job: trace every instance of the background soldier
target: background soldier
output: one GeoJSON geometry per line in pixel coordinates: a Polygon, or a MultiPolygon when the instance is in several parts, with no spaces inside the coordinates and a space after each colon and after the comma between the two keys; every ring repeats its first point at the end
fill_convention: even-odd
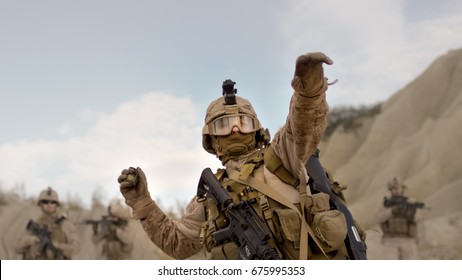
{"type": "Polygon", "coordinates": [[[394,177],[388,184],[388,189],[391,193],[391,197],[385,197],[383,205],[376,214],[378,222],[381,226],[383,233],[382,241],[384,246],[383,259],[414,260],[419,259],[417,244],[417,224],[422,218],[421,209],[425,204],[417,202],[412,198],[404,196],[405,186],[394,177]]]}
{"type": "Polygon", "coordinates": [[[97,221],[87,220],[86,223],[93,225],[93,231],[92,240],[94,244],[102,243],[102,255],[104,259],[111,260],[118,260],[131,259],[134,245],[134,229],[130,224],[128,219],[130,215],[130,210],[122,205],[119,200],[113,200],[108,207],[108,216],[104,216],[101,220],[97,221]]]}
{"type": "MultiPolygon", "coordinates": [[[[248,202],[271,232],[267,241],[282,259],[348,258],[343,241],[346,235],[345,218],[341,212],[322,216],[332,228],[327,228],[321,225],[316,235],[310,234],[310,245],[306,221],[311,222],[316,213],[327,213],[329,209],[329,196],[324,193],[312,194],[306,188],[308,179],[305,167],[306,162],[315,151],[326,127],[328,107],[325,96],[329,84],[324,76],[323,63],[332,64],[331,59],[322,53],[308,53],[297,57],[294,77],[291,84],[294,90],[286,123],[277,133],[271,144],[269,133],[260,123],[252,106],[248,100],[235,95],[234,82],[227,80],[223,83],[223,96],[212,102],[207,109],[203,131],[203,146],[206,151],[217,156],[224,166],[215,174],[231,197],[236,205],[242,202],[248,202]]],[[[214,233],[229,227],[228,210],[209,199],[203,201],[193,198],[187,207],[185,213],[179,222],[169,219],[151,198],[144,172],[139,168],[123,170],[118,179],[121,192],[132,209],[134,218],[139,220],[151,240],[168,255],[180,259],[188,258],[205,247],[208,259],[233,259],[242,258],[241,245],[233,236],[222,235],[219,241],[214,233]]],[[[324,219],[314,219],[319,222],[324,219]]]]}
{"type": "Polygon", "coordinates": [[[65,217],[61,215],[58,210],[60,204],[57,192],[49,187],[39,194],[37,205],[41,208],[42,214],[36,221],[31,219],[26,226],[26,233],[18,239],[15,249],[18,254],[22,254],[23,258],[28,260],[39,259],[45,260],[64,259],[70,259],[79,252],[79,242],[76,227],[65,217]]]}

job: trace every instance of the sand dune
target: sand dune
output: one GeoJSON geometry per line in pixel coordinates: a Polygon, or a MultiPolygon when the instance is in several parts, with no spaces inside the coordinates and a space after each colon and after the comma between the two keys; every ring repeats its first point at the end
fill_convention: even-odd
{"type": "MultiPolygon", "coordinates": [[[[335,179],[349,186],[346,195],[354,216],[364,227],[374,227],[374,212],[387,194],[386,183],[393,177],[401,178],[408,187],[407,194],[427,204],[432,209],[424,212],[425,220],[420,232],[420,249],[424,253],[423,257],[428,259],[441,258],[462,258],[462,242],[457,240],[457,236],[462,236],[462,156],[462,130],[459,126],[462,122],[462,49],[451,51],[436,60],[417,78],[384,102],[381,113],[366,121],[356,134],[347,134],[338,129],[329,140],[321,145],[321,160],[333,174],[335,179]],[[451,252],[445,256],[444,251],[451,247],[451,252]],[[446,248],[439,252],[437,247],[446,248]]],[[[369,241],[370,257],[379,258],[379,254],[372,253],[375,249],[380,253],[377,234],[372,231],[369,241]]]]}

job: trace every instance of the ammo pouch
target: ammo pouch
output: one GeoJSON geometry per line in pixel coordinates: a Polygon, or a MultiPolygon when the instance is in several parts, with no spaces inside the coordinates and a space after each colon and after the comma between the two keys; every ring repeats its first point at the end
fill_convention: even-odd
{"type": "Polygon", "coordinates": [[[310,196],[313,204],[308,203],[306,206],[308,213],[310,213],[308,222],[315,234],[321,242],[322,250],[327,253],[329,253],[339,249],[344,245],[344,241],[347,235],[347,225],[345,215],[337,210],[331,210],[329,203],[329,195],[325,193],[318,193],[310,196]]]}
{"type": "MultiPolygon", "coordinates": [[[[330,210],[329,195],[324,193],[319,193],[307,196],[306,212],[309,225],[320,242],[321,248],[325,253],[330,253],[344,247],[344,241],[347,235],[347,224],[344,214],[337,210],[330,210]]],[[[298,259],[300,247],[300,239],[301,221],[297,212],[291,209],[272,209],[272,222],[274,227],[276,243],[283,244],[284,252],[287,259],[298,259]]],[[[310,246],[315,254],[320,254],[324,253],[314,244],[310,246]]],[[[322,254],[317,257],[321,258],[322,254]]]]}
{"type": "Polygon", "coordinates": [[[216,246],[215,242],[213,238],[213,233],[218,230],[227,227],[228,223],[224,214],[220,211],[212,198],[208,198],[204,203],[207,213],[208,219],[202,225],[199,237],[200,243],[204,244],[205,248],[209,253],[216,246]]]}
{"type": "Polygon", "coordinates": [[[291,209],[273,209],[272,222],[274,226],[274,230],[275,240],[277,244],[282,244],[284,249],[284,254],[286,255],[286,259],[299,259],[300,241],[301,222],[297,212],[291,209]]]}
{"type": "Polygon", "coordinates": [[[382,228],[384,235],[384,236],[397,237],[415,237],[417,236],[417,232],[415,224],[416,223],[410,222],[406,218],[402,217],[395,217],[382,224],[382,228]]]}
{"type": "Polygon", "coordinates": [[[328,210],[316,213],[313,218],[311,226],[314,231],[316,235],[320,240],[322,244],[322,249],[327,253],[331,252],[340,248],[344,243],[347,233],[347,225],[346,220],[344,214],[337,210],[328,210]]]}
{"type": "Polygon", "coordinates": [[[210,252],[211,258],[209,259],[214,260],[237,260],[239,256],[239,249],[235,242],[228,242],[227,243],[217,246],[213,247],[210,252]]]}
{"type": "Polygon", "coordinates": [[[222,244],[216,244],[213,238],[213,234],[216,230],[213,225],[213,221],[205,221],[202,226],[200,236],[200,241],[205,247],[208,253],[207,259],[218,260],[235,260],[238,258],[239,254],[238,246],[233,242],[229,242],[222,244]]]}

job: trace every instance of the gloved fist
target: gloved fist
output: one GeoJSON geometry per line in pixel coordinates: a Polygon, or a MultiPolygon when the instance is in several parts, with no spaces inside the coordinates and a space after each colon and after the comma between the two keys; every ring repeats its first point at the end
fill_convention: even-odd
{"type": "Polygon", "coordinates": [[[322,52],[315,52],[313,53],[307,53],[299,56],[296,61],[294,78],[292,84],[295,90],[306,93],[309,93],[313,91],[318,90],[323,86],[324,80],[324,75],[323,62],[329,65],[334,64],[332,60],[322,52]]]}
{"type": "Polygon", "coordinates": [[[307,53],[298,57],[296,61],[295,76],[302,78],[308,75],[315,75],[319,78],[324,78],[322,63],[325,63],[329,65],[333,64],[332,60],[322,52],[316,52],[314,53],[307,53]]]}
{"type": "Polygon", "coordinates": [[[133,208],[136,202],[143,199],[150,198],[150,194],[148,190],[147,182],[146,177],[144,173],[138,166],[136,169],[132,168],[124,169],[118,179],[120,190],[126,201],[126,204],[133,208]]]}

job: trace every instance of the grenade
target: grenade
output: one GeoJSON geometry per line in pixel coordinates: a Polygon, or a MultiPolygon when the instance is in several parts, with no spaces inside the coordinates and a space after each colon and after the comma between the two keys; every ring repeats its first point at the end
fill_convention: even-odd
{"type": "Polygon", "coordinates": [[[138,176],[134,167],[130,167],[129,170],[129,174],[127,176],[126,181],[130,182],[133,187],[135,187],[137,185],[138,181],[138,176]]]}

